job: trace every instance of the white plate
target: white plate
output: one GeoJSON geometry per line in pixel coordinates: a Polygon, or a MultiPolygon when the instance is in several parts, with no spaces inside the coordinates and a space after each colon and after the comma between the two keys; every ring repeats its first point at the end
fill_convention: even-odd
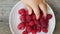
{"type": "MultiPolygon", "coordinates": [[[[9,25],[12,32],[12,34],[22,34],[22,30],[18,30],[17,28],[17,24],[18,25],[20,21],[19,22],[19,17],[18,10],[22,8],[25,8],[23,4],[20,2],[22,1],[19,2],[15,5],[11,11],[10,15],[9,16],[9,25]]],[[[55,16],[53,11],[49,5],[47,5],[48,9],[48,13],[51,14],[52,14],[53,18],[52,16],[52,20],[51,18],[49,22],[48,33],[46,34],[53,34],[53,33],[55,26],[55,16]]],[[[36,34],[45,34],[42,32],[38,33],[36,34]]]]}

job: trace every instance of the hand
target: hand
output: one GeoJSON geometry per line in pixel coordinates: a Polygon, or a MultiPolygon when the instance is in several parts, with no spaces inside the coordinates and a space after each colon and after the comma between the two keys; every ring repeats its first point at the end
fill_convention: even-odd
{"type": "Polygon", "coordinates": [[[30,15],[32,13],[32,9],[33,10],[36,16],[36,19],[39,19],[40,14],[39,7],[43,12],[45,17],[47,13],[47,6],[45,0],[21,0],[24,5],[25,5],[29,12],[30,15]]]}

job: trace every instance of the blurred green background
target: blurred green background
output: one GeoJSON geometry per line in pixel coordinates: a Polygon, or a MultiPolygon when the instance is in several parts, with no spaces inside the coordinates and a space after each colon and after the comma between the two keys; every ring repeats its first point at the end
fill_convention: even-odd
{"type": "MultiPolygon", "coordinates": [[[[10,13],[13,6],[19,1],[21,0],[0,0],[0,34],[12,34],[9,28],[9,13],[10,13]]],[[[47,3],[51,6],[54,11],[56,18],[56,28],[55,29],[54,34],[60,34],[60,0],[46,0],[47,3]]]]}

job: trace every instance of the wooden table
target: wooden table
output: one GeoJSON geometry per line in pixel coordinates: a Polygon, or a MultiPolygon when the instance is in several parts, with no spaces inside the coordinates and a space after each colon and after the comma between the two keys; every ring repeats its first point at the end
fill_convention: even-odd
{"type": "MultiPolygon", "coordinates": [[[[12,34],[9,28],[9,26],[8,22],[9,24],[8,20],[9,22],[8,16],[9,18],[9,14],[13,6],[19,1],[21,0],[0,0],[0,34],[12,34]]],[[[60,0],[46,0],[47,3],[51,6],[54,11],[56,18],[56,27],[54,33],[55,34],[60,34],[60,22],[59,24],[60,20],[60,0]]]]}

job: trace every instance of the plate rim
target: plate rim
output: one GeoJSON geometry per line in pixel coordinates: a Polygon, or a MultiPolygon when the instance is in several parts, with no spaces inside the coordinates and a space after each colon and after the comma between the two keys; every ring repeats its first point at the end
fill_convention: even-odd
{"type": "MultiPolygon", "coordinates": [[[[9,14],[9,27],[12,34],[16,34],[14,32],[11,25],[11,14],[12,14],[13,10],[21,1],[18,2],[13,7],[11,10],[10,14],[9,14]]],[[[53,34],[54,30],[55,30],[55,26],[56,26],[56,18],[55,18],[55,14],[54,14],[54,19],[55,19],[55,25],[52,34],[53,34]]],[[[51,7],[49,4],[47,4],[50,8],[53,11],[51,7]]],[[[54,13],[54,12],[53,12],[54,13]]]]}

